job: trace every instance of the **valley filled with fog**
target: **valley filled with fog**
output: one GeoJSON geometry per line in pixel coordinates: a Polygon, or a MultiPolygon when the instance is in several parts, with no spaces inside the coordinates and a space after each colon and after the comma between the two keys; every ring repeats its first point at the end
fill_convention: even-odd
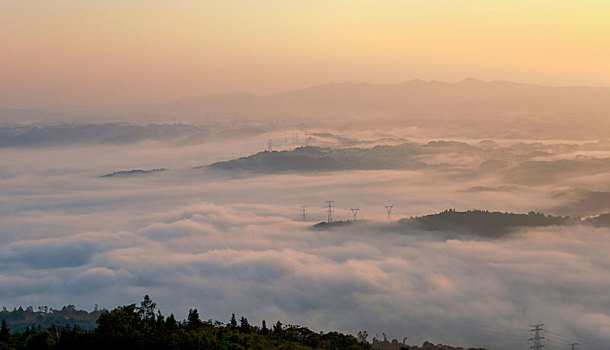
{"type": "MultiPolygon", "coordinates": [[[[483,117],[487,109],[479,106],[477,118],[470,120],[438,112],[457,124],[436,128],[416,117],[394,125],[395,115],[379,122],[364,116],[352,125],[345,115],[324,126],[289,114],[271,121],[254,117],[165,123],[157,121],[111,122],[93,118],[87,123],[61,119],[50,122],[8,120],[0,128],[0,294],[6,307],[71,304],[91,310],[96,303],[109,309],[151,295],[164,313],[184,318],[190,307],[197,307],[203,317],[227,321],[232,313],[246,316],[252,323],[281,321],[286,324],[305,324],[314,329],[383,334],[415,344],[427,340],[455,345],[510,349],[528,346],[529,325],[544,322],[550,347],[561,348],[577,340],[586,349],[610,341],[610,299],[606,296],[610,283],[610,228],[581,222],[610,212],[610,142],[601,136],[607,130],[591,124],[578,128],[571,139],[568,130],[578,122],[567,117],[530,120],[523,112],[514,112],[516,122],[501,126],[483,117]],[[571,217],[569,224],[516,228],[506,231],[491,224],[480,234],[456,233],[449,227],[429,231],[398,220],[448,210],[465,211],[473,209],[520,213],[534,212],[571,217]],[[326,220],[325,202],[335,200],[334,220],[351,220],[351,208],[359,208],[359,223],[326,229],[311,229],[315,223],[326,220]],[[563,126],[548,132],[544,125],[557,122],[563,126]],[[385,205],[393,205],[392,217],[388,220],[385,205]],[[306,205],[306,221],[302,220],[302,205],[306,205]]],[[[510,113],[496,105],[491,113],[510,113]]],[[[595,120],[604,111],[587,115],[595,120]]]]}
{"type": "Polygon", "coordinates": [[[28,148],[18,147],[2,148],[0,175],[2,180],[0,286],[6,307],[44,303],[57,307],[69,302],[90,310],[94,303],[110,308],[152,294],[164,311],[183,315],[189,307],[198,307],[204,317],[224,320],[233,312],[246,315],[253,321],[263,319],[308,324],[319,329],[366,330],[418,342],[426,339],[454,344],[493,346],[506,349],[526,345],[529,323],[545,322],[551,331],[573,338],[588,336],[596,342],[604,342],[610,323],[607,300],[610,230],[586,226],[555,226],[525,229],[503,237],[446,238],[444,234],[406,230],[387,220],[384,205],[394,204],[393,220],[455,208],[459,210],[477,209],[590,216],[610,211],[607,178],[610,162],[605,156],[610,147],[600,142],[496,142],[476,140],[433,144],[396,139],[395,131],[365,139],[338,133],[309,132],[309,146],[346,150],[339,137],[350,139],[350,146],[373,147],[376,139],[394,145],[385,156],[413,160],[401,168],[386,169],[391,160],[377,154],[365,169],[349,168],[243,172],[198,167],[262,151],[269,138],[280,147],[287,138],[306,137],[301,130],[288,130],[238,138],[218,138],[213,141],[182,145],[146,140],[131,144],[111,143],[28,148]],[[325,219],[324,200],[336,200],[336,220],[352,218],[349,209],[357,206],[365,223],[328,231],[311,230],[311,224],[325,219]],[[100,177],[118,171],[161,168],[167,171],[100,177]],[[307,204],[308,222],[301,222],[301,204],[307,204]]]}

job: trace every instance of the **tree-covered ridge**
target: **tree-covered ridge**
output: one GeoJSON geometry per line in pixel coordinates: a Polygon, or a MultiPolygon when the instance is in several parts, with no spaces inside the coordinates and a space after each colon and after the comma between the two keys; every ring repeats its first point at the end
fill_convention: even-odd
{"type": "Polygon", "coordinates": [[[346,226],[355,224],[356,223],[366,223],[366,221],[360,220],[362,221],[344,220],[338,220],[340,221],[336,221],[330,222],[324,221],[314,224],[312,227],[313,230],[329,230],[334,228],[346,226]]]}
{"type": "Polygon", "coordinates": [[[109,177],[124,177],[138,175],[143,175],[156,173],[166,171],[169,169],[165,168],[156,168],[154,169],[137,169],[118,171],[113,172],[102,175],[100,177],[104,178],[109,177]]]}
{"type": "Polygon", "coordinates": [[[293,171],[323,171],[356,170],[397,169],[415,169],[427,166],[425,156],[431,154],[439,152],[452,152],[474,148],[464,143],[440,141],[421,145],[416,143],[406,143],[394,146],[386,145],[381,145],[370,148],[329,148],[312,146],[300,147],[290,151],[264,151],[249,156],[211,164],[208,168],[235,171],[242,171],[266,173],[293,171]]]}
{"type": "Polygon", "coordinates": [[[12,332],[7,322],[3,319],[0,329],[0,350],[41,349],[178,349],[277,349],[374,349],[455,350],[462,349],[428,343],[424,343],[422,347],[409,346],[404,343],[373,340],[372,344],[368,342],[366,332],[359,332],[358,337],[337,332],[317,333],[303,326],[291,325],[284,325],[279,321],[268,327],[264,319],[260,327],[253,325],[243,316],[238,320],[233,314],[228,324],[213,320],[202,321],[197,309],[190,309],[186,321],[177,321],[172,313],[167,318],[156,308],[156,304],[146,295],[138,307],[134,304],[118,307],[111,311],[100,311],[96,329],[86,330],[78,325],[73,325],[42,327],[27,327],[24,331],[12,332]]]}
{"type": "Polygon", "coordinates": [[[139,125],[123,123],[107,123],[103,124],[69,124],[47,125],[0,126],[0,148],[9,147],[43,147],[80,144],[131,144],[146,140],[163,141],[191,141],[203,139],[209,135],[210,131],[196,126],[181,124],[159,124],[139,125]]]}
{"type": "Polygon", "coordinates": [[[401,224],[412,225],[420,229],[431,231],[463,231],[475,234],[484,234],[489,235],[502,234],[523,227],[538,227],[579,223],[581,219],[564,216],[557,216],[547,215],[532,211],[526,214],[522,214],[506,212],[479,210],[457,211],[453,209],[449,209],[439,213],[399,220],[401,224]]]}
{"type": "Polygon", "coordinates": [[[11,330],[17,332],[22,332],[26,330],[26,327],[31,328],[35,327],[48,328],[52,326],[61,327],[68,325],[73,326],[78,325],[84,329],[94,329],[97,324],[96,322],[102,313],[102,310],[98,310],[97,307],[91,312],[79,310],[73,305],[68,305],[59,310],[55,310],[46,306],[40,306],[35,309],[31,306],[25,308],[19,307],[10,311],[4,308],[0,313],[0,321],[6,321],[11,330]]]}
{"type": "Polygon", "coordinates": [[[589,218],[585,220],[585,222],[594,226],[595,227],[610,227],[610,214],[601,214],[601,215],[589,218]]]}

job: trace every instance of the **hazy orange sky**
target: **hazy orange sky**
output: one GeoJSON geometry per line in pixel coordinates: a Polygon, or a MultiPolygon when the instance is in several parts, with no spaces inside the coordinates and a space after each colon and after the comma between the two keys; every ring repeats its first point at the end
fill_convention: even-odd
{"type": "Polygon", "coordinates": [[[328,82],[357,81],[387,83],[415,79],[455,81],[471,76],[487,80],[498,79],[558,85],[610,85],[610,3],[606,0],[400,0],[240,0],[207,1],[203,0],[81,0],[45,1],[0,0],[0,107],[33,107],[159,101],[178,97],[221,92],[272,92],[328,82]]]}

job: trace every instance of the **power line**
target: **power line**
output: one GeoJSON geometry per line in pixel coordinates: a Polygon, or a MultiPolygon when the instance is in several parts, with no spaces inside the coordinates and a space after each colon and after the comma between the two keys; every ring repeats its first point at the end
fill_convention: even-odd
{"type": "MultiPolygon", "coordinates": [[[[531,338],[527,340],[519,341],[520,335],[528,331],[535,331],[535,325],[530,326],[534,329],[528,328],[514,327],[486,322],[462,315],[459,320],[471,324],[475,328],[482,331],[490,335],[495,339],[501,341],[505,346],[509,345],[515,348],[518,348],[526,341],[531,343],[535,338],[531,338]]],[[[544,350],[550,346],[554,349],[571,349],[573,344],[575,350],[593,350],[608,349],[608,347],[603,345],[598,344],[572,336],[567,336],[563,334],[552,332],[542,328],[543,324],[539,324],[541,337],[540,342],[544,350]],[[544,344],[541,343],[544,339],[544,344]]]]}
{"type": "Polygon", "coordinates": [[[350,210],[352,213],[353,217],[353,221],[356,221],[357,219],[357,215],[359,211],[359,208],[350,208],[350,210]]]}
{"type": "Polygon", "coordinates": [[[592,343],[588,341],[585,341],[581,339],[576,339],[572,337],[568,337],[562,334],[555,333],[544,329],[544,332],[550,340],[556,340],[564,343],[561,345],[570,345],[578,340],[579,342],[577,344],[579,348],[597,350],[607,347],[599,344],[592,343]]]}
{"type": "Polygon", "coordinates": [[[499,325],[488,322],[484,322],[479,320],[462,315],[459,319],[460,322],[468,322],[476,329],[483,332],[487,335],[491,335],[494,341],[501,341],[502,344],[506,346],[511,346],[514,348],[519,348],[527,344],[527,340],[523,340],[521,337],[523,333],[529,331],[529,328],[523,327],[516,328],[503,325],[499,325]]]}

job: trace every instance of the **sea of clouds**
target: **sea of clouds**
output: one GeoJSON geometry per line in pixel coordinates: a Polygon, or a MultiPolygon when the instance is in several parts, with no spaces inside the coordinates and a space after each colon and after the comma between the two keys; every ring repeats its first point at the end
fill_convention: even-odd
{"type": "Polygon", "coordinates": [[[563,348],[576,340],[586,349],[610,342],[610,255],[610,230],[580,226],[527,229],[498,239],[472,238],[447,238],[431,233],[401,230],[386,220],[384,205],[394,204],[393,219],[442,211],[449,208],[464,210],[474,208],[520,212],[532,210],[551,211],[560,205],[557,193],[588,185],[590,190],[607,190],[604,176],[590,173],[563,181],[530,185],[502,183],[502,175],[455,177],[428,169],[413,171],[352,171],[302,174],[232,175],[192,168],[198,165],[249,154],[264,146],[265,138],[256,137],[180,146],[151,142],[35,148],[5,148],[0,151],[0,303],[7,307],[48,305],[55,308],[68,304],[92,310],[94,303],[107,308],[137,302],[148,293],[164,313],[184,318],[189,308],[197,307],[203,317],[227,321],[232,313],[245,316],[253,323],[281,321],[286,324],[302,324],[318,330],[366,331],[373,336],[407,337],[410,344],[427,340],[455,345],[510,349],[528,346],[529,324],[545,323],[549,348],[563,348]],[[349,208],[357,207],[367,223],[330,231],[311,230],[312,223],[325,219],[324,200],[336,200],[336,219],[350,219],[349,208]],[[115,170],[166,168],[170,171],[140,176],[100,178],[115,170]],[[308,222],[301,221],[301,204],[308,204],[308,222]]]}

